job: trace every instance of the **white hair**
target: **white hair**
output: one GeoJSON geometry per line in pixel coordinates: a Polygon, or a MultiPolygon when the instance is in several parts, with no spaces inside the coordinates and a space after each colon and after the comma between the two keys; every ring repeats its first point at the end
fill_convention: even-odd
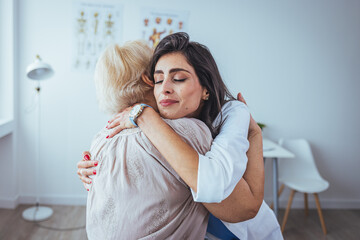
{"type": "Polygon", "coordinates": [[[101,55],[96,66],[94,78],[99,106],[101,110],[110,114],[115,114],[136,103],[143,101],[146,93],[153,89],[142,80],[142,74],[149,75],[149,67],[152,55],[152,51],[145,41],[130,41],[121,46],[114,44],[107,47],[101,55]]]}

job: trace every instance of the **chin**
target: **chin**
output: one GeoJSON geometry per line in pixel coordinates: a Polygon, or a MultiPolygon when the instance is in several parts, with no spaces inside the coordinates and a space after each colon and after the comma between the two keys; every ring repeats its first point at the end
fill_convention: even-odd
{"type": "Polygon", "coordinates": [[[160,110],[159,112],[161,117],[165,118],[166,119],[175,119],[179,118],[177,115],[167,111],[164,111],[160,110]]]}

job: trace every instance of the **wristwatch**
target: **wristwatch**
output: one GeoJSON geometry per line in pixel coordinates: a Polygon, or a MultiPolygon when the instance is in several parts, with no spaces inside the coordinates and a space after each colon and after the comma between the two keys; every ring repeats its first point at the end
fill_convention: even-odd
{"type": "Polygon", "coordinates": [[[138,127],[138,125],[136,123],[137,118],[140,116],[146,106],[147,107],[153,108],[152,107],[146,104],[140,103],[142,104],[135,105],[131,110],[129,114],[129,118],[131,122],[134,126],[138,127]]]}

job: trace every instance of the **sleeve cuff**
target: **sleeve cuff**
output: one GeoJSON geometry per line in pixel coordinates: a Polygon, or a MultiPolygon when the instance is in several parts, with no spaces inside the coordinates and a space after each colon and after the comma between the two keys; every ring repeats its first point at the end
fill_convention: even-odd
{"type": "Polygon", "coordinates": [[[217,203],[221,202],[224,198],[223,194],[224,184],[224,178],[216,178],[213,176],[209,176],[209,173],[213,173],[216,176],[221,176],[224,174],[222,170],[219,166],[215,165],[216,161],[210,161],[206,156],[198,154],[199,158],[198,174],[197,183],[197,192],[194,192],[191,188],[191,192],[193,196],[194,201],[197,202],[213,203],[217,203]]]}

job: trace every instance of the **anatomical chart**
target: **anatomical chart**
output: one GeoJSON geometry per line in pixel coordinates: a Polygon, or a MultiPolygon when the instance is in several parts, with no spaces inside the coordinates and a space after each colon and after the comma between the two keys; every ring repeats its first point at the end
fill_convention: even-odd
{"type": "Polygon", "coordinates": [[[148,42],[150,47],[155,48],[161,39],[170,34],[177,32],[187,32],[188,28],[188,12],[184,11],[166,10],[144,8],[141,12],[141,24],[142,38],[148,42]]]}
{"type": "Polygon", "coordinates": [[[78,1],[74,3],[75,5],[74,12],[72,21],[74,25],[73,50],[72,69],[76,71],[93,73],[98,58],[101,53],[109,44],[121,41],[121,34],[122,6],[115,3],[99,3],[82,1],[78,1]]]}

